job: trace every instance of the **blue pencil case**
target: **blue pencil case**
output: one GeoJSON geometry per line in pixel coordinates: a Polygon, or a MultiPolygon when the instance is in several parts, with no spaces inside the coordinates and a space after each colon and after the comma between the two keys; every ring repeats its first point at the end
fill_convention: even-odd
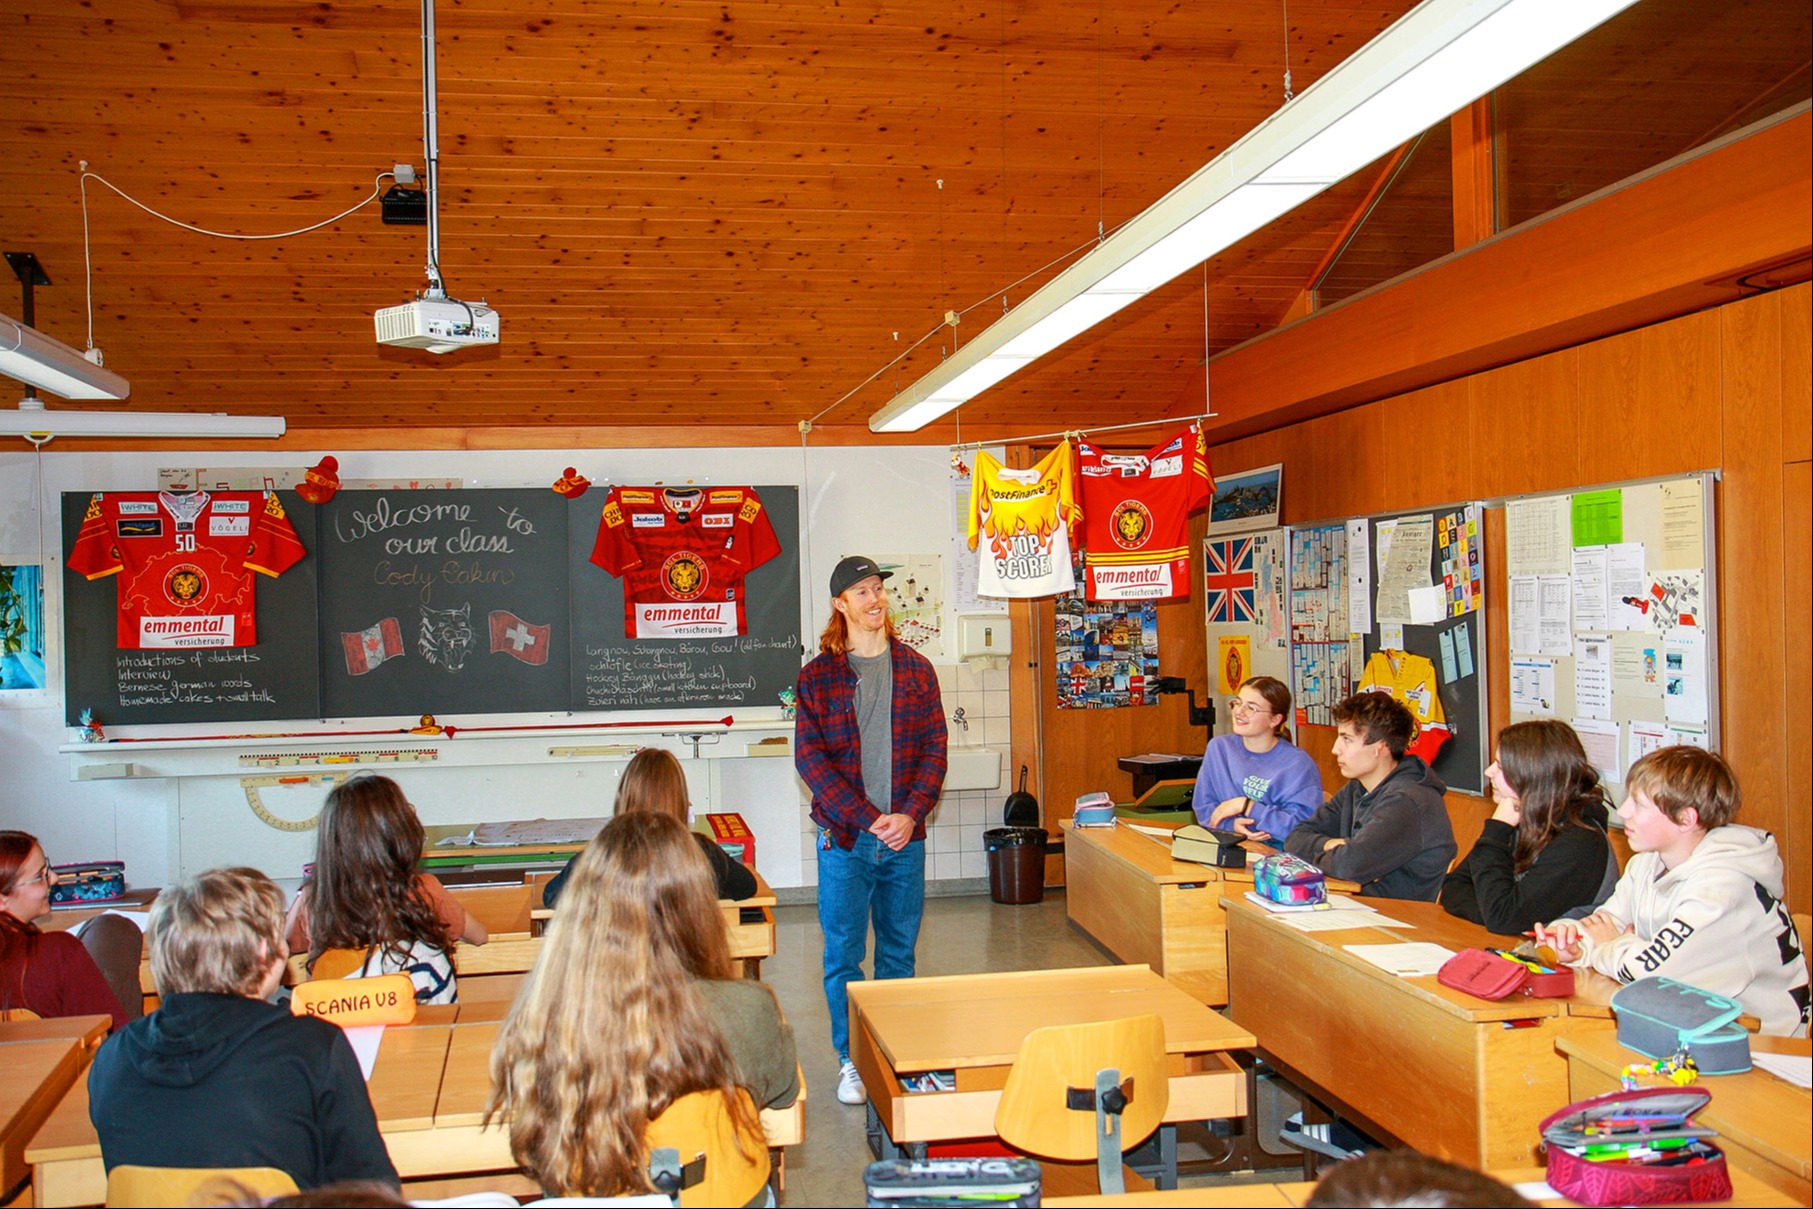
{"type": "Polygon", "coordinates": [[[103,904],[118,901],[125,896],[124,861],[99,861],[52,866],[58,880],[50,890],[49,902],[53,906],[86,905],[103,904]]]}

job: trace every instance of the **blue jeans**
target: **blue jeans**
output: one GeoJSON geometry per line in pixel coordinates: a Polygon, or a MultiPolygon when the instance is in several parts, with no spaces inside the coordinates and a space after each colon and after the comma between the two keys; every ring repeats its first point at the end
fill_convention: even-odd
{"type": "Polygon", "coordinates": [[[925,854],[923,841],[912,841],[896,853],[871,834],[862,833],[851,850],[821,846],[818,855],[818,909],[824,941],[824,986],[830,1018],[831,1039],[841,1061],[848,1061],[850,1053],[847,983],[864,979],[862,968],[871,920],[875,934],[874,974],[877,979],[909,978],[915,974],[915,948],[923,911],[925,854]]]}

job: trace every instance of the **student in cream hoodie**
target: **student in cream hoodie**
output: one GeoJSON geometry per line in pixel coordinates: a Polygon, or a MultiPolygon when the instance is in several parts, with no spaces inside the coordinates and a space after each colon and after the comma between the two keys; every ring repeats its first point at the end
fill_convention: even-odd
{"type": "Polygon", "coordinates": [[[1627,777],[1628,796],[1618,811],[1633,854],[1609,901],[1583,920],[1561,920],[1537,927],[1538,939],[1551,942],[1564,962],[1600,971],[1623,982],[1660,975],[1733,998],[1760,1020],[1765,1034],[1807,1036],[1809,1019],[1809,971],[1782,895],[1785,872],[1773,837],[1764,831],[1732,823],[1740,806],[1739,790],[1729,766],[1713,752],[1677,745],[1654,752],[1633,763],[1627,777]]]}

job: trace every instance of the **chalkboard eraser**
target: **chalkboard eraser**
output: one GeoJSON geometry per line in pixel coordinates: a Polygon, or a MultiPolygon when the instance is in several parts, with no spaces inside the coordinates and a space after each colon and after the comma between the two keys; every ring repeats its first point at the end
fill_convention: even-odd
{"type": "Polygon", "coordinates": [[[80,766],[75,774],[78,781],[128,778],[135,775],[134,764],[125,762],[120,763],[90,764],[80,766]]]}
{"type": "Polygon", "coordinates": [[[745,756],[784,756],[790,753],[790,742],[786,737],[782,736],[768,738],[746,746],[745,756]]]}

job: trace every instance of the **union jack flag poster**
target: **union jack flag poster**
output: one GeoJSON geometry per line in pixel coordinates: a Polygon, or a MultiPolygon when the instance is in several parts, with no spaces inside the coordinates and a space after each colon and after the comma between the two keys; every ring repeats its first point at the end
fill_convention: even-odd
{"type": "Polygon", "coordinates": [[[1205,598],[1208,623],[1255,623],[1257,579],[1252,536],[1220,541],[1205,541],[1205,598]]]}

